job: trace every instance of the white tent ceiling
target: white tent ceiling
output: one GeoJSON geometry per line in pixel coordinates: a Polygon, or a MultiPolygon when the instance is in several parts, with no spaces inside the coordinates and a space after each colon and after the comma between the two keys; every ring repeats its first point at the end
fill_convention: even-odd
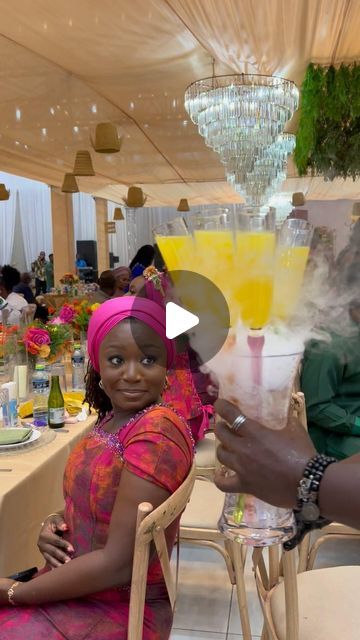
{"type": "MultiPolygon", "coordinates": [[[[360,59],[360,14],[358,0],[62,0],[56,3],[45,0],[1,0],[0,49],[1,60],[0,83],[0,169],[38,179],[60,186],[64,171],[71,171],[76,150],[89,147],[89,136],[97,122],[110,120],[117,123],[124,136],[121,153],[109,156],[92,153],[97,177],[79,180],[80,189],[120,201],[130,184],[140,184],[148,197],[147,206],[175,205],[180,197],[188,197],[190,204],[214,202],[236,202],[239,198],[224,179],[224,170],[216,154],[207,148],[185,111],[183,104],[184,92],[188,84],[211,73],[211,58],[216,58],[216,74],[248,71],[284,75],[300,84],[308,61],[326,63],[360,59]]],[[[288,191],[305,190],[308,198],[359,198],[359,183],[336,181],[329,184],[318,178],[301,181],[291,176],[283,187],[288,191]]]]}

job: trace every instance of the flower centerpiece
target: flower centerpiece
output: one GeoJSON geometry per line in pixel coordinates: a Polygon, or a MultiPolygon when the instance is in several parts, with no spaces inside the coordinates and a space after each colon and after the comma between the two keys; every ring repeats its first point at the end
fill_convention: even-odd
{"type": "Polygon", "coordinates": [[[70,348],[72,340],[72,334],[70,326],[64,323],[53,323],[43,324],[37,320],[26,328],[22,336],[22,342],[26,350],[30,356],[37,357],[47,360],[49,364],[54,362],[60,358],[70,348]]]}
{"type": "Polygon", "coordinates": [[[63,277],[60,280],[60,284],[62,285],[63,293],[72,293],[74,286],[78,284],[79,282],[79,277],[72,273],[65,273],[63,277]]]}
{"type": "Polygon", "coordinates": [[[92,314],[100,305],[99,303],[90,304],[88,300],[74,300],[73,304],[66,303],[62,306],[57,317],[51,322],[58,324],[66,323],[71,325],[76,335],[80,338],[80,334],[87,331],[90,318],[92,314]]]}
{"type": "Polygon", "coordinates": [[[75,275],[71,273],[67,273],[60,279],[60,283],[64,285],[73,286],[73,285],[78,283],[79,282],[79,278],[75,275]]]}

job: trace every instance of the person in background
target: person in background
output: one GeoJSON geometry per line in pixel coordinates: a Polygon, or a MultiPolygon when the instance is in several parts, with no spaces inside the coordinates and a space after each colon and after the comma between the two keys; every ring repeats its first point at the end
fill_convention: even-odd
{"type": "Polygon", "coordinates": [[[35,296],[37,296],[41,293],[46,293],[46,287],[45,264],[46,266],[45,252],[41,251],[38,257],[32,264],[32,270],[35,276],[35,296]]]}
{"type": "Polygon", "coordinates": [[[28,304],[35,304],[35,297],[31,285],[32,278],[30,273],[26,272],[21,274],[20,282],[13,288],[13,292],[20,294],[24,297],[28,304]]]}
{"type": "Polygon", "coordinates": [[[349,269],[353,269],[355,264],[358,271],[360,271],[360,219],[353,225],[348,243],[339,253],[336,259],[335,266],[335,283],[340,291],[346,283],[349,269]]]}
{"type": "Polygon", "coordinates": [[[151,245],[143,245],[138,251],[130,263],[129,267],[131,271],[131,280],[138,276],[142,275],[145,268],[153,264],[155,253],[155,248],[151,245]]]}
{"type": "Polygon", "coordinates": [[[330,342],[311,340],[306,347],[301,375],[301,388],[305,396],[309,429],[309,433],[317,450],[321,453],[341,459],[348,457],[360,451],[360,295],[352,300],[349,306],[349,313],[353,330],[349,335],[332,334],[330,342]]]}
{"type": "Polygon", "coordinates": [[[23,310],[28,304],[24,297],[13,291],[14,287],[20,283],[20,272],[9,265],[4,265],[1,270],[0,279],[0,296],[5,299],[7,303],[6,312],[6,323],[13,325],[19,324],[23,310]]]}
{"type": "Polygon", "coordinates": [[[115,291],[112,297],[120,297],[124,295],[128,291],[130,280],[131,272],[129,268],[125,266],[121,266],[116,268],[112,270],[115,280],[115,291]]]}
{"type": "MultiPolygon", "coordinates": [[[[280,507],[293,509],[297,507],[297,500],[299,484],[306,466],[316,453],[314,446],[308,434],[298,420],[291,418],[286,428],[279,430],[269,429],[248,418],[244,421],[235,433],[230,427],[241,413],[235,405],[223,400],[218,400],[215,405],[216,412],[227,422],[216,422],[215,431],[220,443],[217,452],[220,463],[236,473],[225,475],[222,470],[217,472],[215,482],[220,489],[225,492],[243,493],[253,495],[268,503],[280,507]]],[[[331,521],[339,522],[360,530],[360,455],[358,454],[343,461],[331,464],[326,469],[320,484],[318,504],[321,516],[331,521]]]]}
{"type": "Polygon", "coordinates": [[[166,265],[162,255],[159,248],[157,244],[155,242],[154,247],[154,259],[153,263],[157,270],[161,272],[167,271],[166,270],[166,265]]]}
{"type": "MultiPolygon", "coordinates": [[[[159,404],[168,368],[172,366],[175,350],[173,341],[166,338],[165,311],[153,302],[123,296],[106,302],[95,311],[90,320],[88,334],[89,367],[86,378],[86,400],[98,413],[99,419],[95,428],[75,446],[67,462],[64,479],[65,510],[63,514],[50,514],[43,523],[38,544],[48,564],[28,583],[18,583],[6,578],[0,579],[0,638],[15,640],[48,640],[127,640],[129,605],[138,504],[147,501],[156,509],[182,484],[190,470],[193,458],[193,444],[188,424],[170,408],[159,404]],[[9,600],[9,589],[13,588],[13,607],[9,600]],[[132,334],[136,326],[136,341],[132,334]]],[[[148,568],[142,639],[147,640],[169,640],[172,623],[172,612],[159,558],[152,552],[148,568]]],[[[180,523],[178,517],[167,529],[165,534],[169,550],[173,547],[180,523]]]]}
{"type": "Polygon", "coordinates": [[[86,262],[82,257],[80,254],[76,254],[76,268],[85,268],[88,266],[86,262]]]}
{"type": "MultiPolygon", "coordinates": [[[[203,438],[209,427],[210,419],[214,412],[212,405],[215,401],[217,395],[209,396],[206,391],[211,381],[209,376],[201,372],[196,362],[196,355],[185,340],[183,340],[184,336],[180,336],[176,341],[177,352],[173,368],[168,373],[166,386],[162,394],[162,400],[181,414],[187,421],[191,429],[195,442],[203,438]]],[[[129,295],[135,295],[152,300],[164,309],[169,297],[170,283],[166,275],[157,271],[155,267],[151,266],[144,270],[143,274],[130,282],[129,295]]]]}
{"type": "Polygon", "coordinates": [[[92,303],[98,302],[100,304],[110,299],[114,295],[115,287],[115,279],[112,270],[104,270],[100,275],[98,282],[99,286],[99,290],[95,292],[92,296],[92,303]]]}
{"type": "Polygon", "coordinates": [[[45,275],[47,291],[48,293],[54,286],[54,272],[53,253],[49,254],[49,261],[46,262],[45,267],[45,275]]]}

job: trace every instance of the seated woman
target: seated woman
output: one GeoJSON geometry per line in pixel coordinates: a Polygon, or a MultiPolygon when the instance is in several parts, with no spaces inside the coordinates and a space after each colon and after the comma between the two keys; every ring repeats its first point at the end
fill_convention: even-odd
{"type": "MultiPolygon", "coordinates": [[[[165,313],[155,302],[124,297],[107,301],[93,313],[88,330],[89,367],[86,378],[86,400],[98,411],[99,419],[94,429],[75,447],[68,460],[64,481],[65,510],[64,517],[51,515],[45,520],[39,543],[48,565],[29,582],[12,585],[13,581],[5,578],[0,581],[0,638],[15,640],[25,637],[29,640],[126,640],[131,576],[138,503],[146,501],[156,507],[178,488],[189,472],[193,456],[193,444],[188,424],[169,408],[159,404],[168,369],[173,363],[175,352],[173,342],[166,338],[165,313]]],[[[144,640],[167,640],[171,631],[172,614],[157,554],[150,561],[147,585],[143,635],[144,640]]],[[[173,546],[177,529],[177,521],[167,531],[168,545],[173,546]]]]}
{"type": "Polygon", "coordinates": [[[12,290],[20,283],[20,272],[9,265],[5,265],[1,268],[0,279],[0,296],[6,300],[7,303],[6,312],[7,310],[6,319],[7,324],[14,325],[19,324],[22,316],[22,311],[28,304],[25,298],[12,290]]]}
{"type": "MultiPolygon", "coordinates": [[[[185,418],[190,426],[195,442],[204,437],[205,433],[209,427],[209,421],[214,412],[212,404],[216,401],[216,396],[211,396],[205,391],[210,383],[210,377],[199,370],[199,366],[196,360],[196,354],[184,340],[179,337],[176,342],[177,350],[174,366],[168,374],[167,382],[162,395],[162,399],[185,418]]],[[[164,308],[169,295],[170,283],[166,275],[159,272],[155,267],[151,266],[144,270],[143,274],[133,279],[130,284],[129,293],[133,295],[143,296],[155,302],[164,308]]]]}
{"type": "Polygon", "coordinates": [[[115,279],[115,289],[114,293],[112,297],[120,297],[124,295],[128,290],[130,281],[131,273],[130,269],[125,266],[120,266],[112,270],[113,275],[115,279]]]}

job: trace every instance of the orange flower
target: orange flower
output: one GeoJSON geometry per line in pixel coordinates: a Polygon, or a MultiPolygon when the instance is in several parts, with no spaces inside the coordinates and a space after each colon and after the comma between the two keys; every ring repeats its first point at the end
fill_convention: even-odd
{"type": "Polygon", "coordinates": [[[33,355],[38,355],[39,353],[40,347],[33,342],[29,341],[28,343],[27,341],[27,350],[33,355]]]}
{"type": "Polygon", "coordinates": [[[45,344],[40,346],[38,353],[41,358],[46,358],[48,357],[50,353],[50,346],[45,344]]]}

